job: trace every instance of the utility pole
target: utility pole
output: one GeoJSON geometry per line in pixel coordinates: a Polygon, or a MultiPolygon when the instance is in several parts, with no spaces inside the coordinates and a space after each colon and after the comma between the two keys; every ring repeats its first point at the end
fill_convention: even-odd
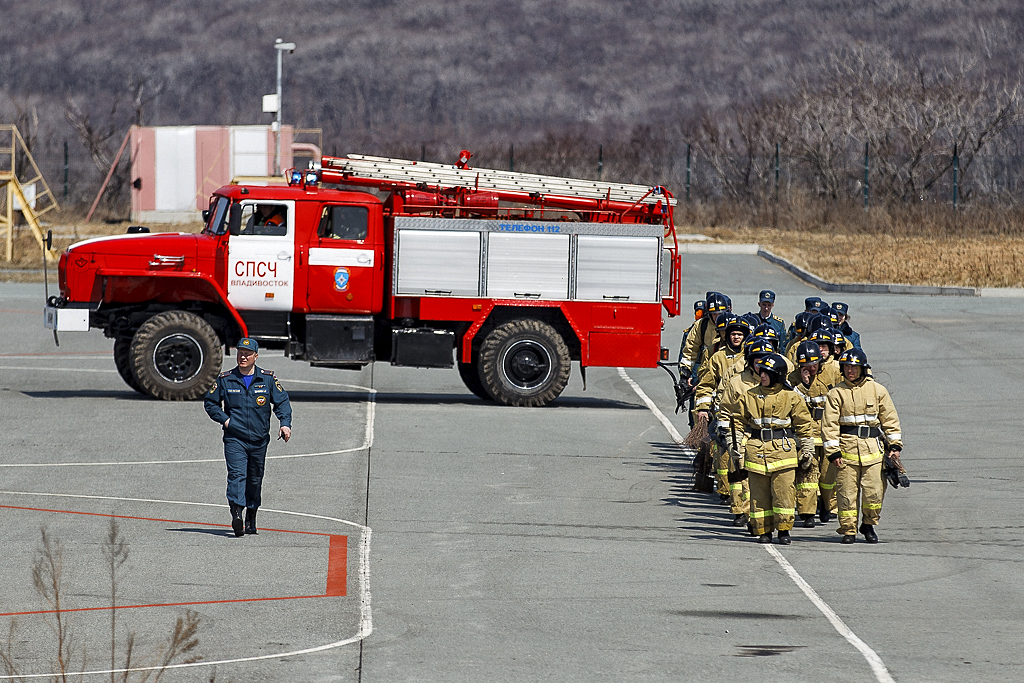
{"type": "Polygon", "coordinates": [[[276,81],[277,85],[276,92],[277,103],[276,112],[276,120],[274,124],[275,140],[275,152],[274,175],[278,177],[281,173],[282,144],[281,135],[282,111],[282,84],[283,52],[288,50],[289,54],[293,53],[296,47],[295,43],[285,43],[279,38],[275,40],[274,46],[277,53],[277,77],[276,81]]]}

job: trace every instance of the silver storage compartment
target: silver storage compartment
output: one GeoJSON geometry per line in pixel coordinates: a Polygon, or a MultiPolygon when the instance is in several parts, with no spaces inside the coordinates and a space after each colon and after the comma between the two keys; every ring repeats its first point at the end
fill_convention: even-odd
{"type": "Polygon", "coordinates": [[[397,233],[397,272],[396,295],[461,296],[476,297],[479,293],[480,267],[480,232],[473,232],[399,229],[397,233]]]}
{"type": "Polygon", "coordinates": [[[577,239],[576,300],[627,300],[633,302],[658,302],[661,241],[654,237],[579,235],[577,239]]]}
{"type": "Polygon", "coordinates": [[[569,260],[570,236],[566,234],[553,235],[543,234],[508,234],[492,232],[488,236],[487,283],[486,296],[493,298],[567,299],[569,291],[569,260]]]}

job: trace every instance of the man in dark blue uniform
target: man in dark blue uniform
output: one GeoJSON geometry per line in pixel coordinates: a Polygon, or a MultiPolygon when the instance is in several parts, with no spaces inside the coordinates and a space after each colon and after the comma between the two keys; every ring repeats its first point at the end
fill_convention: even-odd
{"type": "Polygon", "coordinates": [[[846,338],[851,348],[862,349],[860,341],[860,335],[851,328],[849,322],[849,308],[848,304],[841,302],[835,302],[830,306],[838,316],[838,328],[846,338]]]}
{"type": "Polygon", "coordinates": [[[258,345],[254,339],[244,338],[237,343],[237,367],[221,374],[205,398],[205,409],[211,419],[223,425],[224,452],[227,468],[227,496],[235,535],[256,534],[256,514],[261,502],[261,489],[267,450],[269,444],[270,416],[272,407],[280,422],[279,437],[287,442],[291,435],[291,409],[288,395],[272,372],[257,367],[258,345]]]}
{"type": "Polygon", "coordinates": [[[770,290],[762,290],[759,294],[759,312],[749,314],[757,317],[758,321],[757,325],[764,324],[770,325],[776,332],[778,336],[780,348],[785,349],[787,342],[786,327],[783,319],[772,313],[776,297],[774,292],[770,290]]]}

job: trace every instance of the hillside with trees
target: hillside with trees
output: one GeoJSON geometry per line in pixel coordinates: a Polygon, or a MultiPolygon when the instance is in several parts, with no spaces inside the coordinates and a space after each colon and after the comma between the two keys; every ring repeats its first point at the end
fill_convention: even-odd
{"type": "MultiPolygon", "coordinates": [[[[1017,207],[1021,180],[1020,85],[1024,8],[1007,0],[747,1],[486,0],[298,2],[168,0],[159,4],[104,0],[60,0],[32,3],[2,1],[6,49],[0,56],[0,120],[20,124],[51,182],[61,176],[64,140],[72,153],[72,202],[90,199],[128,125],[268,123],[271,116],[260,113],[260,96],[274,90],[276,37],[298,43],[296,53],[285,56],[285,120],[300,127],[323,128],[324,152],[391,154],[448,162],[461,147],[475,150],[477,165],[596,177],[600,148],[603,178],[665,184],[680,197],[686,193],[688,148],[694,221],[726,223],[738,211],[747,221],[774,222],[795,203],[857,204],[864,194],[864,150],[868,146],[870,202],[907,206],[951,198],[954,168],[960,201],[1017,207]]],[[[125,214],[125,184],[108,211],[125,214]]]]}

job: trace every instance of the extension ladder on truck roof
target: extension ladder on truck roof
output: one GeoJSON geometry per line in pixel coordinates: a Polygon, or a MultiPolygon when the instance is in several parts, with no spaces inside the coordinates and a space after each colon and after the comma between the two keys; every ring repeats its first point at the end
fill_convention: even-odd
{"type": "Polygon", "coordinates": [[[320,171],[293,171],[291,184],[306,182],[306,173],[313,175],[311,181],[371,187],[392,193],[392,215],[418,215],[424,210],[480,206],[476,201],[481,199],[491,204],[493,217],[499,216],[498,201],[539,206],[542,220],[545,210],[559,209],[577,212],[583,221],[598,222],[659,224],[664,226],[665,245],[671,256],[669,296],[662,300],[671,317],[680,313],[680,263],[672,212],[677,200],[664,187],[577,179],[468,167],[469,152],[462,151],[458,165],[449,165],[353,154],[343,157],[323,156],[320,171]]]}

